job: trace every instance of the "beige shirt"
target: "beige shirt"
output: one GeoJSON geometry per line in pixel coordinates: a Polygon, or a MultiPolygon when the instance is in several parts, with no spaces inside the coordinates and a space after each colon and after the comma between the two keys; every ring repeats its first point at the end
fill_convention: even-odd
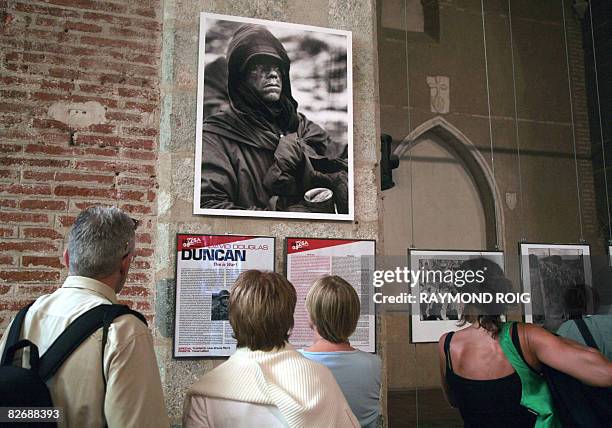
{"type": "MultiPolygon", "coordinates": [[[[169,427],[169,422],[165,407],[158,367],[154,352],[151,331],[139,319],[131,315],[124,315],[116,319],[110,326],[104,354],[104,371],[107,381],[107,390],[105,396],[101,365],[101,351],[102,329],[93,334],[76,349],[47,383],[54,405],[63,409],[64,418],[59,427],[102,427],[106,423],[111,427],[169,427]]],[[[21,338],[26,338],[36,344],[41,356],[68,325],[86,311],[101,304],[117,303],[115,292],[103,283],[90,278],[69,275],[61,288],[51,294],[40,297],[29,310],[24,321],[21,338]]],[[[27,367],[29,355],[27,349],[23,354],[22,366],[27,367]]],[[[4,350],[8,327],[0,343],[0,353],[4,350]]]]}

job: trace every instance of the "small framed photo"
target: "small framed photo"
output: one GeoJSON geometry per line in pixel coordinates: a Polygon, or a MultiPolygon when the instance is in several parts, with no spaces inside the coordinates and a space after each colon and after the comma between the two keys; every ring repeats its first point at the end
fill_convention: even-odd
{"type": "Polygon", "coordinates": [[[525,305],[525,321],[540,325],[551,331],[556,331],[559,326],[569,318],[568,311],[568,300],[573,295],[582,295],[585,302],[585,311],[592,311],[593,307],[591,288],[592,284],[591,271],[590,246],[582,244],[555,244],[519,243],[521,270],[521,278],[524,292],[530,294],[532,302],[525,305]]]}
{"type": "MultiPolygon", "coordinates": [[[[458,294],[459,288],[457,282],[449,279],[457,276],[452,274],[459,270],[461,265],[464,261],[476,258],[486,258],[497,264],[504,272],[504,252],[494,251],[465,250],[460,251],[452,250],[430,250],[408,249],[409,269],[413,272],[419,271],[430,272],[440,272],[440,275],[422,275],[414,284],[412,294],[420,298],[422,292],[430,295],[434,293],[458,294]]],[[[463,313],[463,303],[424,301],[418,298],[416,303],[411,305],[411,343],[420,343],[437,342],[444,333],[451,331],[456,331],[464,327],[458,325],[463,313]]]]}

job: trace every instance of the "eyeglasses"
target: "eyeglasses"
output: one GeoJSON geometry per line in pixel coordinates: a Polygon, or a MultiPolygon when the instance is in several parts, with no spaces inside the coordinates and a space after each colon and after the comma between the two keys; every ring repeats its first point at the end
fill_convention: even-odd
{"type": "Polygon", "coordinates": [[[267,64],[257,63],[250,66],[249,67],[249,72],[252,73],[263,74],[267,74],[273,72],[274,72],[280,75],[280,73],[281,69],[279,65],[273,64],[267,64]]]}

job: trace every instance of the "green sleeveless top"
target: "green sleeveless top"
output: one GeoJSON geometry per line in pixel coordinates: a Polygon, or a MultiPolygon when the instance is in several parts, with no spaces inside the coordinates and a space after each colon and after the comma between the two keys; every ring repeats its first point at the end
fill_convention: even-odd
{"type": "Polygon", "coordinates": [[[499,335],[499,342],[502,350],[517,373],[520,377],[522,390],[521,405],[527,408],[537,414],[535,428],[553,428],[562,427],[560,420],[554,413],[554,407],[550,391],[544,377],[532,369],[525,361],[519,351],[514,344],[511,335],[511,328],[514,323],[503,323],[499,335]]]}

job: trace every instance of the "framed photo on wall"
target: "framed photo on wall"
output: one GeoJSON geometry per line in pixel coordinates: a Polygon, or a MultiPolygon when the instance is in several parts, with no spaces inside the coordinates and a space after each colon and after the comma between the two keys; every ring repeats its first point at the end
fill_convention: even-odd
{"type": "MultiPolygon", "coordinates": [[[[464,327],[457,325],[463,313],[463,305],[459,303],[424,301],[418,301],[411,305],[411,343],[422,343],[437,342],[444,332],[456,331],[464,327]]],[[[462,262],[476,258],[486,258],[497,264],[504,272],[504,255],[502,251],[452,250],[430,250],[408,249],[408,255],[409,267],[410,271],[455,272],[459,270],[462,262]]],[[[422,293],[447,293],[456,294],[460,288],[452,281],[446,279],[452,275],[441,275],[421,276],[412,289],[412,294],[418,296],[422,293]]]]}
{"type": "Polygon", "coordinates": [[[591,276],[590,246],[583,244],[551,244],[519,243],[519,250],[523,291],[530,294],[532,302],[525,305],[525,321],[540,325],[551,331],[556,331],[561,324],[568,319],[567,299],[581,295],[586,306],[585,310],[590,311],[593,307],[591,288],[592,283],[591,276]]]}
{"type": "Polygon", "coordinates": [[[352,73],[352,55],[351,32],[318,27],[207,13],[200,13],[196,139],[194,184],[194,214],[234,216],[347,220],[354,220],[352,73]]]}

